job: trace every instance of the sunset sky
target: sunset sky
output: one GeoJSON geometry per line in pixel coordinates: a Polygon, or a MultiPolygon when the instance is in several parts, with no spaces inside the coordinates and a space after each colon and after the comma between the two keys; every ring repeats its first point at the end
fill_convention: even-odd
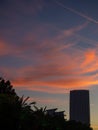
{"type": "Polygon", "coordinates": [[[30,101],[36,101],[39,106],[50,108],[54,108],[56,107],[60,110],[65,110],[66,118],[69,119],[69,91],[73,89],[86,89],[90,90],[90,98],[91,120],[91,124],[94,130],[98,130],[98,0],[0,0],[0,76],[7,80],[10,80],[19,95],[30,96],[30,101]]]}

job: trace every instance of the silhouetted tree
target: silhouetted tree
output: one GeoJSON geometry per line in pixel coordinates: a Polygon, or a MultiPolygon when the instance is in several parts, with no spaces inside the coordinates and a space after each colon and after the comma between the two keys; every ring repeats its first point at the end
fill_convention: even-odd
{"type": "Polygon", "coordinates": [[[34,115],[34,111],[33,110],[31,107],[31,105],[35,105],[37,103],[35,102],[26,103],[28,102],[26,101],[30,98],[29,97],[25,98],[24,97],[23,95],[20,99],[21,107],[20,121],[20,130],[31,130],[35,127],[34,126],[36,123],[34,115]]]}
{"type": "Polygon", "coordinates": [[[16,93],[14,89],[13,88],[13,87],[10,82],[11,81],[6,81],[2,78],[0,78],[0,129],[7,129],[14,130],[12,129],[17,130],[18,130],[19,123],[19,119],[21,108],[21,104],[19,98],[16,93]]]}
{"type": "Polygon", "coordinates": [[[17,130],[18,130],[19,120],[19,118],[21,107],[18,101],[15,97],[11,95],[9,96],[10,95],[0,94],[0,129],[7,129],[14,130],[12,129],[17,130]]]}
{"type": "Polygon", "coordinates": [[[15,93],[15,89],[13,89],[13,87],[8,79],[6,82],[3,78],[0,78],[0,94],[6,94],[10,95],[17,96],[16,91],[15,93]]]}

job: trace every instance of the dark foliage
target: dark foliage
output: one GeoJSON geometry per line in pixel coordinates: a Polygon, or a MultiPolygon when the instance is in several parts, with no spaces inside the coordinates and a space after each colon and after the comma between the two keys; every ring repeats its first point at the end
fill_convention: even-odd
{"type": "Polygon", "coordinates": [[[67,129],[65,130],[92,130],[92,128],[91,128],[85,124],[80,123],[82,122],[71,121],[67,121],[66,124],[65,128],[67,129]]]}
{"type": "Polygon", "coordinates": [[[0,78],[0,94],[6,94],[16,96],[17,95],[15,91],[15,89],[13,89],[13,87],[10,82],[11,81],[6,81],[2,78],[0,78]]]}

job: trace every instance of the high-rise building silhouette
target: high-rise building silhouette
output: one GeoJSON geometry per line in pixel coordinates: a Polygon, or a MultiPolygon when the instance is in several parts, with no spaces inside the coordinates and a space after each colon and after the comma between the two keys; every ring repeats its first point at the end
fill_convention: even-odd
{"type": "Polygon", "coordinates": [[[74,120],[80,122],[84,124],[90,125],[90,110],[89,95],[89,91],[87,90],[73,90],[71,91],[70,92],[70,120],[74,120]]]}

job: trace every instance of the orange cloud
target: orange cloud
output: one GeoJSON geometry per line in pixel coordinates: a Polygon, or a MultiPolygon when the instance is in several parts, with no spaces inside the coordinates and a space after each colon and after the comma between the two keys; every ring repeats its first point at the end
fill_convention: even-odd
{"type": "Polygon", "coordinates": [[[95,62],[96,56],[96,51],[91,49],[90,49],[86,51],[84,57],[84,61],[81,66],[83,67],[84,65],[84,67],[89,65],[93,63],[94,60],[95,62]]]}
{"type": "Polygon", "coordinates": [[[16,57],[19,56],[20,52],[20,51],[17,45],[12,45],[14,44],[9,43],[5,40],[0,39],[0,56],[2,56],[7,55],[12,56],[12,55],[16,57]]]}
{"type": "Polygon", "coordinates": [[[10,51],[9,45],[8,45],[2,40],[0,40],[0,56],[8,54],[10,51]]]}
{"type": "MultiPolygon", "coordinates": [[[[80,53],[79,52],[73,49],[73,52],[72,52],[74,55],[63,53],[60,51],[58,51],[58,55],[52,57],[49,54],[50,60],[46,58],[42,59],[42,63],[36,66],[30,66],[32,65],[27,66],[17,69],[13,68],[13,71],[12,73],[12,68],[9,68],[9,71],[11,71],[11,73],[11,74],[9,72],[10,77],[14,74],[15,74],[15,77],[12,78],[12,82],[14,86],[20,88],[18,87],[25,89],[41,91],[53,93],[54,92],[55,94],[55,88],[57,93],[63,93],[64,91],[67,92],[69,88],[70,89],[76,89],[89,87],[93,85],[97,85],[98,83],[97,79],[96,81],[97,75],[98,74],[90,74],[88,75],[89,72],[93,72],[98,69],[96,64],[96,68],[93,66],[95,66],[94,62],[92,65],[92,62],[96,61],[96,57],[94,51],[95,50],[92,50],[80,53]],[[84,61],[83,59],[86,55],[86,59],[84,61]],[[90,64],[90,66],[88,69],[88,64],[90,64]],[[83,65],[85,61],[85,63],[87,64],[83,65]],[[74,56],[77,55],[77,57],[74,56]],[[79,55],[77,54],[79,53],[79,55]],[[82,68],[81,66],[82,64],[82,68]],[[64,60],[65,59],[67,60],[64,60]],[[75,60],[72,60],[73,59],[75,60]]],[[[7,69],[5,69],[5,73],[8,75],[7,69]]]]}
{"type": "Polygon", "coordinates": [[[19,86],[23,86],[23,89],[32,90],[40,91],[44,92],[57,93],[62,93],[66,92],[65,93],[69,91],[67,90],[74,89],[87,88],[91,86],[91,85],[95,85],[98,84],[98,80],[96,80],[95,81],[94,76],[85,76],[83,77],[77,77],[73,78],[73,77],[68,78],[66,77],[62,79],[53,79],[49,81],[42,81],[30,79],[26,79],[12,80],[12,84],[13,82],[14,86],[18,87],[19,86]]]}
{"type": "MultiPolygon", "coordinates": [[[[26,37],[26,40],[24,37],[24,40],[23,44],[13,46],[11,43],[8,47],[8,44],[4,42],[1,42],[1,53],[2,55],[6,54],[11,55],[17,60],[17,63],[19,67],[13,67],[11,66],[7,68],[4,67],[6,66],[1,66],[0,70],[4,75],[8,75],[6,76],[11,78],[10,79],[15,87],[27,89],[32,90],[42,91],[49,92],[55,92],[55,88],[57,92],[61,92],[59,93],[68,92],[68,89],[75,89],[89,87],[98,84],[97,77],[97,73],[95,76],[95,71],[98,71],[98,66],[97,68],[98,63],[96,49],[91,49],[91,48],[83,50],[76,48],[77,44],[82,40],[79,38],[75,37],[76,33],[76,32],[80,31],[86,27],[88,23],[84,23],[84,24],[62,31],[56,35],[51,38],[48,36],[44,38],[43,36],[39,44],[40,34],[42,32],[42,28],[38,33],[38,29],[36,32],[31,35],[26,37]],[[21,66],[22,62],[26,64],[21,66]]],[[[43,30],[43,34],[46,33],[47,29],[43,30]]]]}
{"type": "MultiPolygon", "coordinates": [[[[95,72],[94,63],[92,64],[96,59],[96,57],[94,51],[95,50],[90,50],[90,52],[81,53],[81,56],[80,53],[75,50],[74,49],[72,53],[75,55],[73,55],[65,53],[63,53],[60,51],[58,51],[58,55],[52,57],[49,54],[50,60],[46,58],[42,59],[42,63],[36,66],[31,66],[31,65],[16,69],[14,68],[9,68],[9,71],[6,70],[8,69],[1,69],[2,71],[11,77],[12,82],[15,87],[19,87],[25,89],[41,91],[50,92],[52,93],[55,92],[55,88],[57,93],[62,93],[65,91],[66,93],[66,89],[76,89],[88,87],[98,84],[98,82],[96,79],[97,75],[93,74],[91,74],[87,76],[85,75],[89,72],[95,72]],[[83,60],[83,56],[84,58],[86,54],[86,60],[83,60]],[[90,66],[88,69],[87,65],[90,64],[90,66]],[[15,76],[14,77],[11,75],[15,74],[15,76]],[[83,65],[85,61],[85,63],[87,64],[83,65]],[[74,56],[77,55],[77,57],[74,56]],[[8,72],[12,71],[11,72],[11,73],[8,72]],[[82,68],[81,66],[82,63],[82,68]],[[77,54],[79,53],[79,55],[77,54]],[[73,59],[75,60],[72,60],[73,59]],[[4,70],[6,71],[3,71],[4,70]]],[[[97,69],[97,64],[96,66],[96,71],[97,69]]]]}

